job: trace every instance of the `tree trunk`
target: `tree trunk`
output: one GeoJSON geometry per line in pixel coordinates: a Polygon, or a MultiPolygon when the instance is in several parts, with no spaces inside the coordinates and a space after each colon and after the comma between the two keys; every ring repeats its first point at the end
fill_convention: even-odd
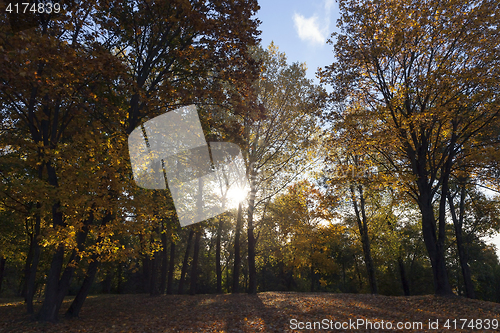
{"type": "Polygon", "coordinates": [[[161,269],[160,286],[159,293],[164,295],[167,283],[168,265],[168,260],[167,235],[166,230],[163,230],[161,237],[162,245],[162,257],[161,255],[162,261],[161,269]]]}
{"type": "Polygon", "coordinates": [[[33,256],[26,280],[26,297],[27,311],[30,315],[34,313],[33,300],[35,292],[35,288],[36,274],[40,258],[41,249],[38,241],[38,237],[40,234],[40,227],[41,219],[39,209],[41,208],[41,204],[37,202],[37,211],[35,219],[35,230],[33,240],[33,256]]]}
{"type": "MultiPolygon", "coordinates": [[[[150,296],[158,296],[159,294],[158,283],[158,270],[159,254],[158,252],[154,252],[152,253],[152,257],[150,260],[150,279],[149,288],[148,293],[149,291],[150,296]]],[[[155,234],[160,234],[160,227],[161,226],[157,225],[154,229],[155,234]]],[[[151,245],[155,242],[153,235],[154,234],[151,234],[150,239],[151,245]]],[[[156,213],[153,214],[157,215],[156,213]]]]}
{"type": "Polygon", "coordinates": [[[185,275],[186,275],[189,256],[190,249],[192,240],[194,233],[193,227],[192,229],[191,227],[189,234],[186,249],[182,267],[181,271],[181,275],[179,283],[178,292],[178,294],[183,294],[184,292],[184,287],[185,275]]]}
{"type": "Polygon", "coordinates": [[[343,289],[342,291],[343,293],[347,292],[346,285],[346,274],[345,263],[346,262],[342,261],[342,277],[343,289]]]}
{"type": "MultiPolygon", "coordinates": [[[[225,273],[226,277],[226,288],[228,291],[231,290],[232,285],[231,285],[229,269],[227,268],[229,267],[227,263],[226,265],[225,273]]],[[[232,253],[230,253],[229,257],[228,262],[231,262],[232,258],[232,253]]]]}
{"type": "Polygon", "coordinates": [[[257,278],[255,258],[255,254],[256,240],[254,234],[254,227],[253,223],[256,188],[255,189],[256,174],[252,172],[251,176],[250,187],[250,194],[248,204],[248,225],[247,229],[248,241],[248,271],[249,277],[248,294],[257,294],[257,278]]]}
{"type": "Polygon", "coordinates": [[[216,244],[216,274],[217,282],[216,291],[218,294],[222,293],[222,279],[221,258],[221,237],[223,222],[223,220],[221,216],[219,216],[219,221],[217,233],[216,244]]]}
{"type": "Polygon", "coordinates": [[[201,231],[199,229],[195,234],[195,239],[192,266],[190,284],[190,294],[195,296],[196,292],[197,283],[198,271],[198,265],[200,246],[201,231]]]}
{"type": "Polygon", "coordinates": [[[157,283],[158,277],[158,258],[159,252],[154,252],[153,257],[150,262],[150,288],[149,290],[150,296],[157,296],[159,295],[159,291],[157,283]]]}
{"type": "Polygon", "coordinates": [[[371,291],[372,294],[377,294],[378,292],[377,284],[375,274],[375,270],[371,253],[368,231],[367,220],[365,210],[365,202],[362,185],[358,185],[358,189],[360,198],[360,203],[361,213],[358,207],[354,186],[352,184],[350,188],[352,200],[356,216],[356,219],[361,238],[365,262],[366,267],[371,291]]]}
{"type": "Polygon", "coordinates": [[[68,293],[69,288],[73,277],[76,266],[79,262],[81,258],[78,253],[82,252],[84,248],[84,244],[88,234],[90,223],[91,225],[94,219],[92,213],[89,218],[85,222],[82,231],[78,232],[76,237],[77,241],[77,249],[74,249],[71,254],[67,264],[64,270],[62,275],[59,280],[57,290],[56,302],[54,310],[56,314],[56,319],[65,297],[68,293]]]}
{"type": "Polygon", "coordinates": [[[234,263],[233,276],[232,293],[238,293],[239,291],[240,265],[241,267],[240,242],[240,236],[243,222],[242,215],[242,203],[239,203],[237,217],[235,234],[234,251],[234,263]]]}
{"type": "Polygon", "coordinates": [[[99,264],[98,257],[97,255],[94,255],[87,269],[87,272],[83,282],[76,296],[70,306],[65,315],[67,317],[78,317],[81,309],[93,283],[96,275],[99,264]]]}
{"type": "Polygon", "coordinates": [[[58,293],[59,277],[61,273],[63,264],[64,256],[64,245],[60,244],[53,255],[51,264],[46,284],[44,300],[41,308],[36,318],[41,321],[48,321],[53,322],[57,321],[58,313],[57,299],[58,293]]]}
{"type": "Polygon", "coordinates": [[[451,170],[451,166],[453,155],[455,138],[453,134],[450,145],[450,154],[447,159],[441,172],[441,197],[439,205],[439,213],[437,222],[434,213],[433,200],[435,191],[433,181],[429,179],[429,173],[426,167],[427,163],[427,150],[428,144],[425,140],[418,151],[414,151],[409,147],[407,153],[412,161],[413,168],[413,172],[417,177],[418,195],[417,200],[422,216],[422,232],[425,244],[431,263],[433,274],[433,280],[436,295],[454,295],[449,282],[444,254],[445,250],[444,246],[446,234],[445,230],[446,220],[445,210],[448,191],[448,181],[451,170]]]}
{"type": "Polygon", "coordinates": [[[169,266],[168,275],[167,288],[166,293],[169,294],[173,294],[173,277],[175,265],[175,243],[173,239],[171,240],[170,251],[169,266]]]}
{"type": "MultiPolygon", "coordinates": [[[[78,292],[65,314],[66,317],[78,317],[85,300],[89,293],[95,279],[99,264],[99,254],[93,254],[90,259],[91,260],[87,268],[87,272],[78,292]]],[[[94,221],[93,215],[92,214],[86,222],[82,233],[79,234],[79,249],[83,251],[83,243],[88,233],[90,224],[94,221]]],[[[101,221],[101,226],[104,226],[113,219],[113,215],[108,211],[101,221]]],[[[104,239],[100,235],[97,239],[97,243],[99,243],[104,239]]],[[[65,294],[61,296],[63,298],[65,294]]]]}
{"type": "Polygon", "coordinates": [[[436,221],[434,217],[434,211],[432,205],[428,200],[420,205],[422,214],[422,231],[426,247],[431,263],[433,274],[435,293],[437,295],[448,295],[452,294],[451,287],[449,283],[445,261],[444,252],[444,231],[439,230],[439,239],[436,235],[436,221]]]}
{"type": "MultiPolygon", "coordinates": [[[[30,246],[30,251],[32,245],[33,253],[33,257],[31,261],[27,260],[27,263],[30,262],[29,269],[25,278],[26,284],[26,290],[25,299],[27,307],[27,312],[34,315],[33,300],[36,288],[35,287],[36,275],[40,258],[40,254],[41,250],[38,238],[40,234],[41,222],[41,203],[37,202],[36,206],[35,219],[35,224],[34,233],[32,236],[32,243],[30,246]]],[[[43,164],[38,166],[38,175],[39,179],[43,179],[43,164]]]]}
{"type": "Polygon", "coordinates": [[[6,258],[2,256],[1,258],[0,256],[0,292],[1,294],[1,290],[4,274],[6,262],[6,258]]]}
{"type": "MultiPolygon", "coordinates": [[[[29,235],[29,246],[27,255],[24,267],[24,281],[22,289],[20,295],[24,298],[26,303],[28,303],[27,294],[28,284],[29,284],[31,268],[33,260],[34,254],[35,241],[35,237],[33,233],[29,232],[28,223],[26,220],[26,230],[29,235]]],[[[29,311],[29,309],[28,308],[28,313],[33,313],[29,311]]]]}
{"type": "Polygon", "coordinates": [[[403,258],[402,260],[401,256],[398,256],[398,264],[403,291],[405,296],[409,296],[410,294],[409,284],[408,281],[405,268],[403,258]]]}
{"type": "Polygon", "coordinates": [[[315,282],[315,277],[314,266],[311,262],[310,271],[311,276],[310,287],[310,292],[314,292],[315,282]]]}
{"type": "Polygon", "coordinates": [[[122,289],[123,279],[123,266],[121,262],[118,263],[117,272],[117,293],[120,294],[124,291],[122,289]]]}
{"type": "Polygon", "coordinates": [[[147,294],[150,290],[151,282],[151,260],[149,256],[149,253],[142,258],[143,277],[142,275],[143,281],[142,280],[143,287],[143,292],[147,294]]]}
{"type": "MultiPolygon", "coordinates": [[[[58,246],[53,256],[47,279],[44,300],[41,308],[37,316],[38,321],[48,321],[53,322],[57,321],[59,306],[57,303],[60,292],[59,287],[59,279],[64,261],[64,244],[60,243],[58,246]]],[[[57,202],[52,205],[52,222],[54,228],[63,226],[63,216],[60,210],[60,202],[57,202]]],[[[57,188],[58,184],[56,172],[54,167],[50,163],[46,163],[49,184],[57,188]]]]}
{"type": "Polygon", "coordinates": [[[362,280],[360,269],[359,270],[357,259],[355,255],[353,255],[354,259],[354,264],[355,272],[358,278],[359,285],[359,289],[362,290],[363,286],[363,278],[362,280]]]}
{"type": "Polygon", "coordinates": [[[56,303],[56,313],[59,313],[60,308],[64,300],[64,297],[67,295],[71,281],[72,280],[76,265],[78,261],[77,255],[77,251],[73,250],[70,256],[68,263],[64,269],[62,275],[59,280],[58,287],[56,303]]]}
{"type": "Polygon", "coordinates": [[[466,190],[464,184],[461,189],[459,212],[459,216],[457,218],[456,212],[451,195],[448,193],[448,200],[450,208],[450,212],[452,217],[456,238],[457,249],[463,278],[466,292],[466,297],[474,299],[475,295],[474,285],[472,281],[470,269],[468,263],[468,258],[463,239],[462,226],[463,228],[463,220],[465,209],[465,202],[466,190]]]}
{"type": "MultiPolygon", "coordinates": [[[[58,314],[64,298],[67,294],[77,265],[81,259],[79,253],[83,252],[85,243],[90,227],[94,220],[93,212],[91,212],[88,218],[84,222],[83,229],[76,234],[76,247],[71,253],[68,263],[60,277],[64,258],[64,246],[60,245],[53,258],[53,263],[55,262],[59,271],[51,282],[51,288],[50,293],[47,293],[49,287],[46,288],[46,296],[43,304],[38,316],[39,320],[44,321],[57,321],[58,314]],[[44,307],[46,302],[48,306],[44,307]],[[46,299],[48,295],[50,298],[46,299]]],[[[106,224],[111,218],[111,214],[107,214],[106,216],[102,221],[102,225],[106,224]]],[[[49,277],[51,276],[52,270],[52,265],[49,273],[49,277]]]]}
{"type": "Polygon", "coordinates": [[[266,279],[267,275],[267,266],[268,264],[267,259],[265,256],[263,259],[263,265],[260,273],[262,278],[261,281],[261,291],[265,292],[266,290],[267,292],[267,283],[266,279]]]}
{"type": "Polygon", "coordinates": [[[257,279],[255,259],[255,252],[256,240],[254,235],[253,216],[253,206],[252,208],[252,215],[249,215],[247,234],[248,236],[248,275],[249,279],[248,284],[248,294],[257,294],[257,279]]]}

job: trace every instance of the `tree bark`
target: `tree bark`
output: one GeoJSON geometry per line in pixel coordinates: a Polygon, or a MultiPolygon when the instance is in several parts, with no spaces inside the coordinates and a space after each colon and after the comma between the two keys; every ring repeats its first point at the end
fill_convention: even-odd
{"type": "Polygon", "coordinates": [[[453,295],[448,277],[444,253],[446,249],[444,245],[446,236],[445,228],[446,222],[446,216],[445,212],[448,189],[448,182],[451,169],[456,137],[453,133],[449,147],[449,154],[446,161],[442,167],[440,179],[441,187],[441,197],[439,205],[439,213],[437,222],[434,213],[433,199],[434,197],[435,185],[427,169],[428,162],[427,155],[429,145],[427,136],[422,136],[422,143],[416,152],[412,147],[406,146],[407,153],[412,165],[414,175],[417,176],[417,182],[418,192],[417,200],[422,216],[422,232],[425,244],[431,263],[433,274],[434,289],[436,295],[453,295]]]}
{"type": "Polygon", "coordinates": [[[150,291],[151,281],[151,260],[149,256],[145,254],[142,259],[143,277],[142,275],[143,281],[142,280],[143,287],[142,285],[143,291],[144,293],[148,293],[150,291]]]}
{"type": "MultiPolygon", "coordinates": [[[[153,252],[150,261],[150,277],[149,288],[148,293],[149,291],[150,296],[159,296],[158,282],[158,278],[159,254],[158,252],[153,252]]],[[[154,229],[154,233],[161,236],[160,225],[156,225],[154,229]]],[[[155,240],[152,233],[150,236],[150,244],[154,244],[155,240]]],[[[158,215],[155,212],[154,215],[158,215]]]]}
{"type": "Polygon", "coordinates": [[[150,296],[157,296],[159,295],[159,291],[157,283],[158,277],[158,252],[153,253],[153,257],[150,262],[150,288],[149,290],[150,296]]]}
{"type": "MultiPolygon", "coordinates": [[[[72,302],[69,308],[64,315],[67,317],[78,317],[85,300],[89,293],[95,279],[96,274],[100,263],[98,254],[92,254],[90,262],[83,282],[79,289],[78,293],[72,302]]],[[[101,226],[105,226],[109,222],[112,220],[113,215],[109,212],[103,217],[101,222],[101,226]]],[[[92,214],[87,222],[87,226],[84,230],[86,231],[85,238],[88,232],[88,228],[93,221],[93,216],[92,214]]],[[[103,237],[99,236],[96,243],[100,243],[102,241],[103,237]]],[[[80,249],[81,251],[83,248],[83,244],[82,242],[80,249]]]]}
{"type": "Polygon", "coordinates": [[[255,179],[256,175],[252,173],[251,178],[250,193],[248,205],[248,225],[247,229],[248,241],[248,273],[249,277],[248,288],[248,294],[257,294],[257,278],[255,258],[255,254],[256,240],[254,234],[254,228],[253,221],[256,190],[255,187],[255,179]]]}
{"type": "MultiPolygon", "coordinates": [[[[38,321],[48,321],[53,322],[57,321],[59,307],[57,303],[58,302],[59,288],[59,280],[61,273],[64,260],[64,246],[61,242],[58,246],[53,256],[46,284],[45,295],[42,306],[37,316],[38,321]]],[[[60,203],[58,202],[52,205],[52,213],[53,227],[63,226],[63,217],[61,212],[59,211],[60,207],[60,203]]],[[[54,168],[47,164],[47,166],[49,177],[49,184],[57,187],[57,179],[54,168]]]]}
{"type": "Polygon", "coordinates": [[[80,259],[77,256],[77,252],[75,248],[71,254],[68,263],[64,269],[62,275],[59,280],[57,293],[56,304],[56,313],[58,314],[61,306],[64,300],[64,297],[67,295],[71,281],[72,280],[76,265],[80,259]]]}
{"type": "Polygon", "coordinates": [[[398,260],[397,258],[400,276],[401,281],[403,290],[405,296],[410,296],[410,292],[409,285],[407,277],[403,259],[402,260],[401,256],[398,256],[398,260]]]}
{"type": "Polygon", "coordinates": [[[192,228],[191,227],[189,234],[186,249],[182,267],[181,271],[181,275],[179,283],[178,292],[178,294],[183,294],[184,292],[184,288],[185,276],[187,272],[187,268],[191,244],[194,233],[194,229],[192,228]]]}
{"type": "Polygon", "coordinates": [[[310,292],[314,292],[315,282],[315,275],[314,266],[311,262],[310,271],[311,276],[310,287],[310,292]]]}
{"type": "Polygon", "coordinates": [[[164,295],[166,287],[167,283],[168,265],[168,260],[167,235],[166,230],[163,230],[162,233],[161,237],[162,243],[162,258],[161,273],[160,286],[159,293],[164,295]]]}
{"type": "Polygon", "coordinates": [[[449,283],[445,261],[444,252],[444,230],[444,226],[438,228],[439,239],[436,233],[436,221],[434,217],[434,210],[432,205],[429,200],[423,200],[425,201],[420,203],[420,207],[422,215],[422,231],[426,248],[431,262],[435,291],[435,295],[448,295],[452,294],[451,287],[449,283]]]}
{"type": "Polygon", "coordinates": [[[460,194],[459,215],[457,218],[455,207],[451,196],[448,192],[448,200],[455,231],[457,248],[462,274],[464,281],[465,289],[466,293],[466,297],[474,299],[475,297],[475,292],[470,270],[468,263],[468,258],[464,243],[462,230],[463,226],[463,220],[465,209],[465,200],[466,192],[465,185],[462,185],[460,194]]]}
{"type": "MultiPolygon", "coordinates": [[[[72,250],[70,257],[61,277],[58,279],[55,300],[55,305],[52,312],[56,316],[49,321],[56,321],[58,314],[63,302],[64,298],[67,294],[77,265],[80,262],[81,258],[79,254],[84,250],[86,239],[91,225],[94,221],[94,216],[92,211],[84,223],[82,230],[78,232],[76,238],[77,244],[77,248],[72,250]]],[[[112,214],[108,213],[102,220],[101,223],[102,227],[112,219],[112,214]]],[[[79,302],[83,303],[88,292],[87,293],[83,292],[80,296],[79,302]]],[[[93,281],[93,277],[90,282],[89,289],[93,281]]],[[[100,236],[98,242],[102,239],[100,236]]],[[[95,260],[97,260],[97,256],[95,256],[95,260]]]]}
{"type": "Polygon", "coordinates": [[[118,263],[117,272],[117,293],[120,294],[124,291],[122,289],[123,279],[123,266],[121,262],[118,263]]]}
{"type": "MultiPolygon", "coordinates": [[[[29,246],[24,267],[24,280],[22,289],[20,293],[20,297],[21,296],[24,298],[26,303],[28,303],[27,294],[28,285],[30,277],[31,268],[33,260],[34,255],[35,237],[33,233],[29,231],[28,223],[26,220],[26,232],[28,233],[29,237],[29,246]]],[[[33,313],[29,311],[29,309],[28,308],[28,313],[33,313]]]]}
{"type": "MultiPolygon", "coordinates": [[[[53,322],[57,321],[59,307],[57,303],[59,291],[59,279],[64,261],[64,244],[60,243],[58,246],[53,256],[47,279],[43,304],[37,316],[38,321],[48,321],[53,322]]],[[[63,226],[63,216],[60,210],[60,202],[57,202],[52,205],[52,223],[54,228],[61,226],[63,226]]],[[[58,187],[58,182],[55,168],[50,163],[46,163],[46,165],[48,176],[48,181],[51,186],[58,187]]],[[[47,121],[43,120],[43,126],[45,130],[48,125],[47,121]]]]}
{"type": "Polygon", "coordinates": [[[195,296],[196,292],[197,283],[198,271],[198,264],[199,258],[200,244],[201,232],[199,229],[195,234],[195,238],[194,249],[192,267],[190,283],[190,294],[195,296]]]}
{"type": "Polygon", "coordinates": [[[219,220],[217,232],[216,245],[216,280],[217,278],[216,285],[216,291],[218,294],[222,293],[222,279],[221,258],[221,237],[223,222],[223,220],[221,216],[219,216],[219,220]]]}
{"type": "Polygon", "coordinates": [[[92,213],[91,213],[88,219],[84,223],[83,229],[77,233],[76,239],[77,241],[77,248],[73,250],[68,261],[68,263],[65,268],[62,275],[58,281],[55,312],[56,314],[56,319],[65,297],[68,293],[69,288],[73,277],[76,266],[79,262],[81,258],[78,253],[82,252],[84,248],[84,244],[88,234],[90,225],[94,222],[94,217],[92,213]]]}
{"type": "Polygon", "coordinates": [[[360,269],[359,270],[357,259],[355,255],[353,255],[354,261],[354,266],[355,272],[358,278],[359,285],[359,289],[362,290],[363,286],[363,278],[362,280],[360,269]]]}
{"type": "MultiPolygon", "coordinates": [[[[450,172],[452,155],[447,158],[446,167],[442,171],[441,180],[441,198],[439,206],[438,222],[434,216],[433,197],[433,184],[428,178],[428,172],[425,167],[427,163],[426,153],[427,149],[427,142],[423,142],[422,147],[417,153],[411,150],[408,154],[414,166],[414,174],[417,175],[418,196],[417,200],[422,216],[422,232],[427,251],[430,259],[433,272],[434,287],[436,295],[453,295],[448,277],[444,253],[444,244],[446,235],[445,230],[446,217],[445,214],[445,208],[448,191],[448,179],[450,172]]],[[[451,144],[452,149],[455,145],[451,144]]]]}
{"type": "Polygon", "coordinates": [[[360,200],[360,206],[358,209],[358,205],[354,187],[353,185],[350,186],[351,196],[356,216],[356,220],[357,222],[362,244],[365,262],[365,265],[367,270],[371,293],[376,295],[378,292],[377,284],[375,274],[375,270],[371,253],[368,231],[367,221],[365,209],[365,202],[362,185],[358,185],[358,188],[360,200]]]}
{"type": "Polygon", "coordinates": [[[1,294],[1,290],[4,274],[6,262],[6,258],[2,256],[1,258],[0,256],[0,292],[1,294]]]}
{"type": "Polygon", "coordinates": [[[45,294],[44,300],[41,308],[36,318],[41,321],[48,321],[53,322],[57,321],[58,312],[57,301],[59,279],[62,269],[64,257],[64,245],[60,244],[53,255],[51,264],[48,276],[46,283],[45,294]]]}
{"type": "Polygon", "coordinates": [[[168,277],[166,293],[169,294],[173,294],[173,277],[175,265],[175,243],[173,239],[171,240],[170,251],[169,264],[168,277]]]}
{"type": "MultiPolygon", "coordinates": [[[[39,237],[41,228],[41,203],[37,201],[36,205],[35,220],[34,233],[32,236],[30,247],[33,251],[33,256],[31,261],[27,259],[27,263],[30,262],[25,279],[26,283],[26,290],[25,298],[27,309],[28,314],[34,314],[33,301],[34,296],[36,287],[35,289],[36,274],[40,258],[40,254],[41,250],[38,237],[39,237]]],[[[38,166],[38,178],[41,179],[43,178],[43,172],[44,166],[42,164],[38,166]]]]}
{"type": "Polygon", "coordinates": [[[83,282],[76,296],[70,306],[65,315],[67,317],[78,317],[81,309],[93,283],[96,275],[99,264],[98,257],[97,255],[94,255],[87,269],[87,272],[83,282]]]}
{"type": "Polygon", "coordinates": [[[40,214],[41,204],[37,202],[37,210],[35,218],[35,228],[33,240],[33,256],[26,280],[26,299],[27,311],[30,315],[34,313],[33,300],[35,292],[35,288],[36,274],[40,258],[41,249],[38,241],[38,237],[40,234],[40,228],[41,218],[40,214]]]}
{"type": "Polygon", "coordinates": [[[342,292],[344,293],[347,292],[346,285],[346,272],[345,263],[346,262],[342,261],[342,282],[343,288],[342,292]]]}
{"type": "Polygon", "coordinates": [[[253,221],[253,214],[254,206],[253,208],[253,202],[248,204],[249,208],[248,209],[248,227],[247,231],[248,237],[248,294],[257,294],[257,271],[255,265],[255,236],[253,230],[254,230],[253,221]]]}
{"type": "Polygon", "coordinates": [[[235,234],[234,253],[234,265],[233,274],[232,293],[238,293],[239,291],[240,265],[241,267],[240,242],[240,236],[243,222],[242,215],[242,203],[239,203],[237,217],[235,234]]]}

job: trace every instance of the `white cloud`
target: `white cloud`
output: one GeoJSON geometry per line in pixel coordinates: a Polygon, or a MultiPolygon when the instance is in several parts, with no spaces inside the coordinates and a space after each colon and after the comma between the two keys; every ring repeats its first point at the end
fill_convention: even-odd
{"type": "Polygon", "coordinates": [[[328,31],[328,26],[320,27],[317,16],[313,16],[309,18],[305,18],[303,15],[295,13],[293,17],[293,20],[295,24],[295,28],[297,32],[300,39],[304,41],[308,41],[313,44],[323,44],[326,42],[326,38],[328,31]]]}
{"type": "Polygon", "coordinates": [[[330,23],[330,18],[332,10],[335,9],[335,0],[323,0],[323,9],[321,13],[316,12],[316,14],[308,18],[307,18],[300,14],[294,13],[293,19],[296,31],[300,39],[316,45],[324,45],[331,32],[329,31],[330,23]]]}
{"type": "Polygon", "coordinates": [[[335,0],[325,0],[325,10],[327,15],[329,15],[329,14],[331,10],[332,9],[333,9],[335,4],[335,0]]]}

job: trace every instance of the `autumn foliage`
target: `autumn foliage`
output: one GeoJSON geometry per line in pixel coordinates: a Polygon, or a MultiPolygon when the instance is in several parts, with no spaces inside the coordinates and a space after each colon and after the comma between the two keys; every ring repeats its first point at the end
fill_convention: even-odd
{"type": "Polygon", "coordinates": [[[61,14],[37,14],[34,25],[14,30],[3,1],[0,9],[0,293],[24,300],[0,304],[0,328],[12,331],[157,331],[290,331],[290,321],[362,319],[396,322],[455,319],[497,319],[500,299],[500,265],[495,248],[484,241],[500,230],[500,105],[498,82],[500,75],[500,8],[496,1],[339,0],[340,32],[331,36],[335,58],[317,73],[323,85],[329,85],[331,92],[306,77],[306,64],[290,62],[274,43],[266,48],[259,44],[257,0],[138,0],[106,1],[63,1],[61,14]],[[141,189],[133,181],[127,143],[128,135],[145,122],[168,111],[195,103],[206,140],[238,143],[242,153],[249,190],[247,199],[219,216],[181,229],[170,192],[141,189]]]}

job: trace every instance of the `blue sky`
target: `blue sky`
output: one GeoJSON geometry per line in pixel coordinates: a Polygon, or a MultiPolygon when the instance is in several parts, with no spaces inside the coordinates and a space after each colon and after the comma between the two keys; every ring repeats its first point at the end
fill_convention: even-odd
{"type": "Polygon", "coordinates": [[[308,68],[307,77],[320,83],[315,77],[315,73],[318,67],[324,67],[333,63],[333,46],[326,43],[331,34],[336,28],[336,23],[338,16],[338,6],[335,0],[260,0],[259,4],[261,8],[257,15],[262,22],[260,26],[263,47],[267,47],[272,41],[279,47],[280,51],[285,53],[289,63],[296,62],[305,62],[308,68]]]}
{"type": "MultiPolygon", "coordinates": [[[[279,47],[280,51],[286,54],[288,62],[305,62],[308,68],[307,73],[308,78],[313,79],[316,83],[320,83],[315,74],[318,67],[324,67],[329,65],[334,61],[333,46],[326,43],[332,32],[338,31],[336,24],[339,16],[338,3],[334,0],[259,0],[260,10],[256,15],[262,22],[260,26],[262,43],[262,47],[266,47],[272,42],[279,47]]],[[[497,247],[497,253],[500,257],[500,233],[492,241],[497,247]]],[[[329,91],[329,87],[324,87],[329,91]]]]}

